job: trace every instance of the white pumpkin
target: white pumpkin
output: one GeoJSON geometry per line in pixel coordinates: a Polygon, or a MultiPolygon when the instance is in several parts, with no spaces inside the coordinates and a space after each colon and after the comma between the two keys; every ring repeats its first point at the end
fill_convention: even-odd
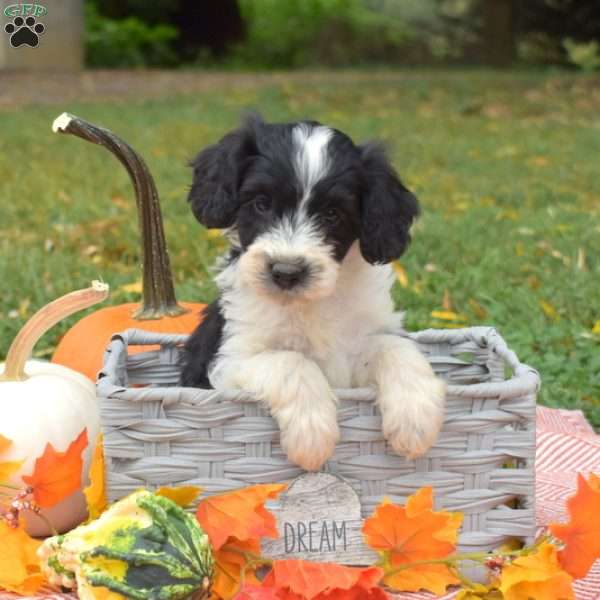
{"type": "MultiPolygon", "coordinates": [[[[9,351],[6,362],[0,365],[0,405],[3,411],[0,420],[0,434],[13,442],[0,457],[0,461],[24,461],[20,469],[11,478],[10,484],[25,487],[21,476],[33,474],[36,459],[40,457],[49,442],[58,452],[64,452],[85,428],[89,443],[83,454],[82,487],[88,484],[88,474],[94,445],[100,429],[100,420],[94,384],[81,374],[63,366],[35,360],[27,360],[36,341],[53,325],[70,314],[105,299],[108,294],[108,286],[95,281],[91,288],[74,292],[55,301],[37,312],[16,337],[9,351]]],[[[43,514],[58,532],[69,530],[83,521],[87,514],[85,499],[80,489],[53,506],[42,510],[43,514]]],[[[51,534],[45,521],[28,511],[25,520],[29,534],[38,536],[51,534]]]]}

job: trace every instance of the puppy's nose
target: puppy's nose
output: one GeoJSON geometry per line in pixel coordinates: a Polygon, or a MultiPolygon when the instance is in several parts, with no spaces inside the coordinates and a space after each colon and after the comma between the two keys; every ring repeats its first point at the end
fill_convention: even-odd
{"type": "Polygon", "coordinates": [[[306,264],[302,262],[298,263],[282,262],[276,262],[271,264],[270,268],[272,281],[282,289],[287,290],[291,289],[301,283],[306,277],[308,273],[308,268],[306,264]]]}

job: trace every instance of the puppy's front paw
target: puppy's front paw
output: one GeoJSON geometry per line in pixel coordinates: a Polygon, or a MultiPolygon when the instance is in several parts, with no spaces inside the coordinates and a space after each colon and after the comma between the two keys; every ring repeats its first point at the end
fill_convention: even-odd
{"type": "Polygon", "coordinates": [[[287,454],[290,461],[309,471],[317,471],[332,455],[339,437],[339,430],[335,410],[309,410],[300,415],[297,411],[293,419],[279,418],[281,432],[281,445],[287,454]]]}
{"type": "Polygon", "coordinates": [[[384,436],[396,452],[414,458],[426,452],[435,442],[443,423],[445,399],[445,383],[433,375],[429,376],[416,375],[408,384],[393,386],[386,391],[380,401],[384,436]]]}

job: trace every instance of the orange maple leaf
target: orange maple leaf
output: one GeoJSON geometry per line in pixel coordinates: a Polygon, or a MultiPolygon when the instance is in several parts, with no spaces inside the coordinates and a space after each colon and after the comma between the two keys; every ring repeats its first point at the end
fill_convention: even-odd
{"type": "Polygon", "coordinates": [[[41,457],[36,459],[33,475],[21,477],[27,484],[33,487],[34,500],[41,508],[48,508],[53,506],[81,487],[83,460],[81,454],[88,444],[87,430],[84,428],[77,438],[71,443],[65,452],[57,452],[52,444],[48,443],[41,457]]]}
{"type": "Polygon", "coordinates": [[[377,587],[383,575],[383,570],[378,567],[369,567],[363,568],[342,566],[334,563],[320,563],[301,560],[278,560],[273,563],[272,570],[268,573],[263,582],[264,586],[277,588],[280,600],[350,600],[378,600],[387,598],[387,594],[377,587]]]}
{"type": "Polygon", "coordinates": [[[198,505],[196,516],[202,527],[209,537],[214,550],[220,549],[230,537],[242,541],[264,537],[270,537],[274,538],[278,536],[275,518],[264,506],[265,500],[276,498],[287,486],[283,484],[262,484],[236,490],[222,495],[205,497],[198,505]]]}
{"type": "Polygon", "coordinates": [[[279,596],[276,588],[253,584],[245,584],[241,591],[235,596],[234,600],[280,600],[279,596]]]}
{"type": "Polygon", "coordinates": [[[505,600],[528,600],[533,597],[537,600],[571,600],[575,598],[572,588],[572,577],[562,569],[558,560],[556,547],[547,542],[540,545],[535,552],[515,559],[510,565],[504,567],[497,585],[502,593],[505,600]]]}
{"type": "Polygon", "coordinates": [[[242,577],[242,570],[244,570],[244,582],[251,584],[258,584],[259,582],[255,576],[253,570],[246,568],[247,561],[243,553],[246,552],[259,555],[261,550],[259,540],[250,540],[240,541],[230,537],[225,545],[218,550],[214,552],[215,564],[215,575],[212,586],[213,593],[224,600],[228,600],[234,597],[239,590],[240,584],[242,577]]]}
{"type": "Polygon", "coordinates": [[[424,564],[408,566],[410,563],[444,558],[454,552],[462,519],[462,514],[433,510],[432,487],[424,487],[409,497],[405,507],[385,501],[376,508],[372,516],[366,519],[362,529],[367,545],[380,552],[383,556],[386,567],[384,581],[389,586],[402,591],[416,591],[423,589],[442,595],[448,586],[460,582],[445,564],[424,564]]]}
{"type": "Polygon", "coordinates": [[[600,558],[600,478],[591,474],[588,482],[580,473],[578,479],[578,488],[576,494],[567,500],[567,508],[570,518],[568,524],[550,524],[549,529],[553,535],[564,542],[565,546],[558,554],[560,564],[571,575],[576,578],[585,577],[594,562],[600,558]]]}
{"type": "Polygon", "coordinates": [[[88,511],[88,516],[89,520],[98,518],[106,509],[108,505],[105,484],[105,467],[103,447],[103,435],[99,434],[96,443],[89,472],[90,484],[83,490],[86,500],[88,511]]]}
{"type": "Polygon", "coordinates": [[[22,525],[15,528],[9,526],[4,522],[0,520],[0,560],[0,588],[24,595],[30,595],[36,592],[45,582],[36,553],[41,543],[28,536],[22,525]]]}

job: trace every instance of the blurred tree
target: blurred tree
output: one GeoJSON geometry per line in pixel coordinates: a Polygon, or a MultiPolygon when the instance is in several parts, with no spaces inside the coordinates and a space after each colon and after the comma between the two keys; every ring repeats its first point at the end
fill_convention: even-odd
{"type": "Polygon", "coordinates": [[[233,43],[239,42],[244,38],[245,28],[237,0],[179,0],[177,9],[173,15],[173,22],[178,28],[181,33],[175,45],[183,58],[191,59],[197,57],[199,49],[204,48],[208,49],[214,58],[222,58],[233,43]]]}
{"type": "Polygon", "coordinates": [[[134,17],[149,25],[156,26],[162,25],[173,26],[180,32],[170,45],[179,57],[180,62],[193,61],[200,56],[208,54],[218,58],[225,54],[229,46],[243,40],[245,29],[237,0],[156,0],[152,2],[145,0],[91,0],[102,16],[117,20],[134,17]]]}
{"type": "Polygon", "coordinates": [[[527,0],[527,2],[518,2],[517,19],[519,32],[528,33],[544,33],[560,41],[569,38],[579,41],[586,42],[595,40],[600,41],[600,2],[596,0],[527,0]]]}
{"type": "Polygon", "coordinates": [[[486,62],[491,65],[501,67],[510,65],[515,58],[515,27],[514,0],[483,0],[482,8],[483,20],[483,38],[486,62]]]}

